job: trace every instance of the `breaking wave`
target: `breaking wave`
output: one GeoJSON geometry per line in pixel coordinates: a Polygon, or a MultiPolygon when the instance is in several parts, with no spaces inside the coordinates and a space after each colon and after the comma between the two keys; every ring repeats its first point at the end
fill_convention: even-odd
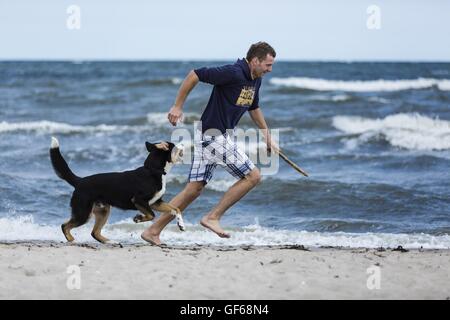
{"type": "MultiPolygon", "coordinates": [[[[108,133],[137,132],[150,129],[148,125],[110,125],[106,124],[92,125],[75,125],[66,123],[44,120],[39,121],[21,122],[12,123],[4,121],[0,122],[0,133],[21,132],[33,132],[41,134],[50,134],[93,133],[97,133],[101,132],[108,133]]],[[[153,127],[171,127],[171,126],[167,119],[167,113],[150,113],[146,115],[147,123],[152,124],[153,127]]],[[[199,115],[195,113],[186,113],[184,119],[184,123],[188,124],[200,119],[199,115]]]]}
{"type": "Polygon", "coordinates": [[[356,81],[331,80],[316,78],[297,77],[279,78],[275,78],[270,79],[270,83],[277,86],[285,87],[298,88],[307,90],[326,91],[368,92],[379,91],[394,91],[409,90],[424,89],[432,87],[436,87],[443,91],[450,91],[450,79],[419,78],[415,79],[389,80],[379,79],[380,80],[356,81]]]}
{"type": "MultiPolygon", "coordinates": [[[[400,245],[405,248],[444,249],[450,249],[450,235],[435,236],[426,234],[359,233],[352,233],[338,232],[334,233],[281,230],[263,227],[257,224],[238,228],[228,229],[232,234],[232,239],[221,239],[214,234],[197,225],[187,222],[187,232],[179,232],[176,226],[171,225],[162,233],[161,240],[168,245],[217,245],[227,246],[250,245],[260,246],[267,245],[302,245],[312,247],[326,246],[356,248],[377,248],[382,247],[395,248],[400,245]]],[[[0,241],[66,241],[59,226],[39,224],[34,222],[33,215],[5,218],[0,218],[0,241]]],[[[139,237],[142,232],[151,223],[137,224],[133,223],[130,219],[117,222],[106,226],[103,233],[107,238],[127,244],[140,244],[145,242],[139,237]]],[[[72,231],[77,243],[95,243],[90,234],[93,222],[72,231]]]]}
{"type": "Polygon", "coordinates": [[[54,122],[45,120],[40,121],[24,122],[16,123],[0,122],[0,133],[14,132],[19,131],[24,131],[29,132],[31,131],[41,133],[65,133],[96,132],[102,131],[105,132],[109,132],[126,129],[129,126],[124,126],[108,125],[104,124],[93,126],[73,125],[65,123],[54,122]]]}
{"type": "Polygon", "coordinates": [[[332,123],[335,128],[346,133],[359,136],[355,139],[347,140],[347,146],[354,146],[381,137],[388,141],[392,146],[399,147],[411,150],[446,150],[450,149],[450,121],[435,119],[415,113],[411,114],[400,113],[388,116],[382,119],[373,119],[356,116],[337,116],[333,117],[332,123]]]}

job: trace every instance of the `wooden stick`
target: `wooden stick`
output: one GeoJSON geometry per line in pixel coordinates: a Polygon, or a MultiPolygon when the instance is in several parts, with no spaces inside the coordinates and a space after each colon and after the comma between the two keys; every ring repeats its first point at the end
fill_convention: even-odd
{"type": "Polygon", "coordinates": [[[308,174],[293,162],[280,150],[280,149],[276,150],[276,151],[284,161],[285,161],[296,170],[303,175],[307,177],[308,177],[308,174]]]}

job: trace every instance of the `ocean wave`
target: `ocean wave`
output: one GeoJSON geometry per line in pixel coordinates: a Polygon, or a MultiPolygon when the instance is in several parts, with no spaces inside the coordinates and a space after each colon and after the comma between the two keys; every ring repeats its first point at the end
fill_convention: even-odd
{"type": "Polygon", "coordinates": [[[206,188],[214,191],[221,192],[225,192],[238,180],[231,178],[229,179],[212,179],[206,186],[206,188]]]}
{"type": "Polygon", "coordinates": [[[341,94],[337,95],[328,96],[324,95],[315,95],[310,98],[310,100],[315,101],[323,101],[342,102],[350,101],[355,98],[354,97],[344,94],[341,94]]]}
{"type": "Polygon", "coordinates": [[[397,91],[406,90],[425,89],[435,86],[443,91],[450,91],[450,79],[419,78],[415,79],[389,80],[379,79],[380,80],[357,81],[329,80],[317,78],[296,77],[280,78],[275,78],[270,79],[270,83],[276,86],[295,88],[306,90],[327,91],[369,92],[378,91],[397,91]]]}
{"type": "Polygon", "coordinates": [[[45,120],[40,121],[24,122],[13,123],[9,123],[5,121],[0,122],[0,133],[16,132],[17,131],[36,132],[45,134],[50,133],[50,134],[59,133],[63,134],[74,133],[85,133],[108,132],[121,132],[129,130],[139,130],[143,128],[132,127],[128,126],[110,125],[102,124],[93,126],[91,125],[73,125],[65,123],[54,122],[45,120]]]}
{"type": "MultiPolygon", "coordinates": [[[[59,134],[82,133],[112,133],[114,134],[126,132],[140,132],[149,130],[149,125],[110,125],[106,124],[92,125],[75,125],[66,123],[44,120],[39,121],[21,122],[12,123],[4,121],[0,122],[0,133],[18,132],[22,131],[27,132],[35,132],[43,134],[59,134]]],[[[167,113],[149,113],[145,122],[157,127],[169,127],[170,125],[167,119],[167,113]]],[[[188,124],[195,121],[201,117],[195,113],[186,113],[184,122],[188,124]]]]}
{"type": "MultiPolygon", "coordinates": [[[[268,245],[303,245],[309,247],[317,247],[326,246],[356,248],[395,248],[399,246],[410,249],[418,248],[431,249],[450,249],[450,238],[448,234],[436,236],[427,234],[407,234],[373,233],[317,232],[282,230],[263,227],[257,224],[236,228],[224,228],[232,233],[231,239],[222,239],[197,224],[187,223],[187,232],[180,232],[175,225],[171,225],[161,234],[161,240],[168,245],[224,245],[228,246],[249,245],[261,246],[268,245]]],[[[0,218],[0,241],[65,241],[59,225],[48,225],[36,223],[32,215],[5,218],[0,218]]],[[[126,244],[140,244],[145,242],[139,237],[143,230],[152,223],[136,224],[129,219],[106,225],[103,232],[104,236],[116,241],[126,244]]],[[[77,243],[97,243],[90,235],[93,225],[92,221],[87,224],[72,231],[77,243]]]]}
{"type": "MultiPolygon", "coordinates": [[[[151,113],[147,114],[147,119],[148,123],[155,125],[162,126],[171,126],[171,125],[168,120],[168,113],[166,112],[153,112],[155,113],[151,113]]],[[[183,117],[182,122],[178,125],[188,124],[192,124],[196,121],[199,121],[201,116],[200,114],[196,113],[189,112],[185,112],[184,114],[183,112],[183,117]]]]}
{"type": "MultiPolygon", "coordinates": [[[[226,192],[237,180],[230,176],[229,178],[221,178],[215,177],[204,187],[208,190],[210,190],[218,192],[226,192]]],[[[185,173],[187,174],[169,174],[167,178],[167,182],[169,185],[174,184],[185,185],[188,181],[188,172],[185,173]]]]}
{"type": "Polygon", "coordinates": [[[369,101],[374,102],[385,104],[389,103],[389,100],[381,97],[375,97],[377,96],[368,98],[369,101]]]}
{"type": "MultiPolygon", "coordinates": [[[[205,188],[209,190],[211,190],[219,192],[224,192],[228,190],[237,180],[231,177],[223,179],[219,178],[215,178],[210,181],[206,186],[205,188]]],[[[168,183],[175,183],[185,185],[188,181],[188,174],[180,175],[169,174],[167,180],[168,183]]]]}
{"type": "Polygon", "coordinates": [[[138,80],[136,81],[132,81],[121,83],[121,87],[129,88],[142,87],[154,86],[163,85],[177,85],[182,83],[183,79],[176,77],[171,77],[169,78],[147,79],[138,80]]]}
{"type": "MultiPolygon", "coordinates": [[[[161,127],[167,127],[173,128],[171,124],[169,123],[168,118],[168,112],[153,112],[146,115],[147,121],[150,124],[155,125],[161,127]]],[[[182,121],[177,124],[177,127],[182,127],[188,125],[192,128],[194,123],[200,121],[201,117],[201,113],[191,112],[184,112],[182,121]]],[[[286,132],[293,131],[296,129],[293,127],[275,127],[272,129],[276,129],[282,132],[286,132]]],[[[254,128],[254,125],[252,121],[245,123],[242,118],[242,124],[247,124],[251,125],[251,128],[254,128]]],[[[277,120],[270,117],[266,117],[266,121],[272,121],[277,120]]],[[[337,99],[343,99],[343,97],[337,97],[337,99]]],[[[243,129],[248,127],[244,126],[243,129]]]]}
{"type": "Polygon", "coordinates": [[[382,230],[387,227],[390,223],[383,221],[373,221],[358,219],[340,219],[318,218],[311,218],[308,224],[308,228],[313,228],[313,230],[317,230],[327,232],[360,232],[366,230],[382,230]]]}
{"type": "Polygon", "coordinates": [[[450,149],[450,121],[435,119],[415,113],[409,114],[400,113],[388,116],[382,119],[373,119],[354,116],[337,116],[333,117],[332,123],[335,128],[346,133],[359,136],[356,138],[349,139],[345,142],[348,148],[354,148],[361,144],[377,138],[381,137],[388,141],[392,146],[399,147],[411,150],[446,150],[450,149]]]}

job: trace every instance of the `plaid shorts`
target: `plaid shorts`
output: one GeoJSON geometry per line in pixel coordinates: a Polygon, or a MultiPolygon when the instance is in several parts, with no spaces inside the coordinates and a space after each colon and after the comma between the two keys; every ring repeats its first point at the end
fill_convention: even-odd
{"type": "Polygon", "coordinates": [[[253,163],[244,152],[240,150],[236,144],[226,132],[225,134],[217,136],[212,136],[202,135],[201,141],[196,141],[194,145],[194,155],[189,177],[189,182],[198,181],[203,181],[207,184],[211,179],[218,164],[223,167],[233,176],[238,179],[243,178],[251,172],[255,167],[253,163]]]}

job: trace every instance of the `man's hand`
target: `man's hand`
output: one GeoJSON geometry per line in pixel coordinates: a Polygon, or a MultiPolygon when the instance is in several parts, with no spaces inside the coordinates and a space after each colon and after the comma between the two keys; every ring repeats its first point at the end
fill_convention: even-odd
{"type": "Polygon", "coordinates": [[[170,150],[169,149],[169,146],[167,142],[162,142],[160,143],[155,145],[156,148],[159,149],[166,151],[170,150]]]}
{"type": "Polygon", "coordinates": [[[168,114],[168,119],[170,123],[174,126],[176,126],[178,122],[178,121],[182,121],[183,117],[183,115],[182,108],[178,107],[179,106],[174,105],[170,110],[168,114]]]}
{"type": "Polygon", "coordinates": [[[277,152],[278,154],[279,148],[278,144],[274,141],[272,139],[270,134],[266,134],[268,135],[264,137],[266,144],[267,150],[269,154],[273,151],[277,152]]]}
{"type": "Polygon", "coordinates": [[[179,121],[183,121],[183,114],[182,109],[187,97],[190,92],[196,85],[199,81],[199,79],[195,72],[191,70],[184,80],[180,88],[176,98],[173,106],[170,110],[168,114],[168,119],[170,123],[175,127],[179,121]]]}

